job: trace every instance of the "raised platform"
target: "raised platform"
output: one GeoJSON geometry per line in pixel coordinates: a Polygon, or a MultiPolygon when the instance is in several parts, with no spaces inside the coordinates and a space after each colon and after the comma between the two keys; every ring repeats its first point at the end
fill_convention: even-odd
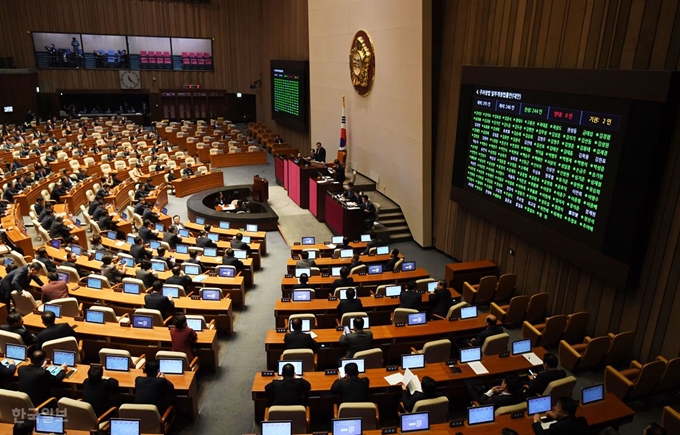
{"type": "Polygon", "coordinates": [[[206,224],[218,226],[220,221],[226,221],[230,222],[232,227],[245,228],[247,224],[257,224],[260,231],[276,231],[278,224],[278,216],[267,203],[256,202],[251,200],[251,185],[239,185],[233,186],[215,188],[203,191],[190,197],[187,202],[187,210],[188,216],[191,221],[195,221],[196,217],[204,217],[206,224]],[[219,192],[223,193],[227,201],[231,201],[237,199],[248,201],[250,212],[243,214],[229,213],[215,210],[214,205],[215,200],[219,192]]]}

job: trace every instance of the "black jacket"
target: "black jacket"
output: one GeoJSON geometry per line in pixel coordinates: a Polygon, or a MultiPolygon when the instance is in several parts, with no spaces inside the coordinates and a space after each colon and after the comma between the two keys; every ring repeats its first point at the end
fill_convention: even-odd
{"type": "Polygon", "coordinates": [[[140,404],[149,404],[156,405],[161,416],[170,404],[171,400],[174,399],[174,385],[165,378],[153,377],[137,377],[135,380],[135,403],[140,404]]]}
{"type": "Polygon", "coordinates": [[[49,326],[44,329],[37,334],[36,344],[35,345],[36,349],[41,349],[42,345],[46,342],[57,339],[71,336],[76,337],[74,329],[67,323],[56,323],[49,326]]]}
{"type": "Polygon", "coordinates": [[[217,247],[217,245],[213,241],[206,237],[200,237],[196,238],[196,246],[199,247],[217,247]]]}
{"type": "Polygon", "coordinates": [[[239,271],[243,270],[244,266],[243,262],[240,259],[233,257],[224,256],[222,259],[222,264],[224,265],[228,265],[233,266],[235,267],[237,271],[239,271]]]}
{"type": "Polygon", "coordinates": [[[371,331],[362,330],[348,334],[342,334],[339,340],[340,345],[345,346],[348,348],[344,357],[352,358],[356,352],[370,349],[372,345],[373,335],[371,331]]]}
{"type": "Polygon", "coordinates": [[[19,334],[24,342],[24,344],[28,346],[32,344],[36,341],[36,336],[29,331],[23,327],[17,328],[13,328],[8,325],[1,325],[0,328],[5,331],[17,334],[19,334]]]}
{"type": "Polygon", "coordinates": [[[155,309],[160,311],[163,318],[167,318],[174,309],[174,302],[162,294],[160,293],[153,292],[148,294],[144,296],[145,304],[144,308],[149,309],[155,309]]]}
{"type": "Polygon", "coordinates": [[[49,387],[57,385],[64,379],[66,373],[62,370],[55,377],[46,370],[41,367],[32,365],[20,366],[18,372],[18,387],[19,391],[26,393],[36,407],[44,402],[51,397],[50,391],[49,387]]]}
{"type": "Polygon", "coordinates": [[[40,262],[40,263],[44,264],[48,272],[56,272],[57,268],[57,267],[52,261],[52,260],[46,257],[36,257],[35,260],[40,262]]]}
{"type": "Polygon", "coordinates": [[[265,386],[265,391],[273,396],[272,405],[305,405],[306,401],[306,394],[311,388],[310,382],[302,378],[285,378],[282,380],[275,380],[265,386]]]}
{"type": "Polygon", "coordinates": [[[443,317],[447,315],[449,309],[453,304],[450,292],[448,288],[444,288],[440,290],[437,290],[429,296],[429,301],[432,307],[432,313],[443,317]]]}
{"type": "Polygon", "coordinates": [[[501,325],[497,325],[490,327],[488,327],[479,333],[471,342],[472,345],[477,346],[482,346],[486,339],[491,336],[503,333],[503,329],[501,325]]]}
{"type": "Polygon", "coordinates": [[[342,315],[348,312],[359,312],[364,311],[362,303],[360,299],[350,299],[340,300],[339,305],[338,303],[337,309],[338,317],[342,317],[342,315]]]}
{"type": "Polygon", "coordinates": [[[189,292],[189,288],[192,284],[193,282],[191,278],[185,275],[177,276],[173,275],[165,281],[166,284],[177,285],[179,285],[183,287],[187,293],[189,292]]]}
{"type": "Polygon", "coordinates": [[[118,393],[119,382],[114,377],[97,381],[91,381],[90,379],[86,379],[83,383],[83,401],[91,404],[96,415],[100,416],[110,408],[116,405],[115,401],[111,400],[112,396],[118,393]]]}
{"type": "Polygon", "coordinates": [[[419,309],[422,299],[422,295],[413,291],[409,291],[403,290],[400,294],[400,303],[399,308],[419,309]]]}
{"type": "Polygon", "coordinates": [[[29,272],[29,266],[27,265],[14,270],[5,276],[0,282],[0,300],[4,301],[8,301],[13,290],[20,292],[24,289],[27,289],[31,281],[35,281],[39,286],[45,285],[38,276],[31,276],[29,272]]]}
{"type": "Polygon", "coordinates": [[[310,349],[316,352],[317,348],[317,344],[310,334],[300,331],[294,331],[286,334],[284,338],[284,343],[287,349],[310,349]]]}
{"type": "Polygon", "coordinates": [[[402,401],[403,405],[407,412],[411,412],[417,401],[436,398],[441,396],[440,394],[436,393],[430,397],[424,393],[420,391],[416,391],[411,395],[408,389],[402,391],[402,401]]]}
{"type": "Polygon", "coordinates": [[[550,382],[557,380],[562,379],[566,377],[566,372],[560,368],[556,370],[548,370],[538,373],[535,379],[531,380],[528,385],[528,392],[535,394],[541,395],[547,387],[550,382]]]}
{"type": "Polygon", "coordinates": [[[333,293],[336,288],[340,287],[355,286],[355,283],[352,277],[348,277],[347,279],[338,278],[332,283],[330,287],[333,293]]]}
{"type": "Polygon", "coordinates": [[[140,263],[146,256],[149,260],[152,256],[152,252],[146,249],[144,246],[135,244],[130,247],[130,255],[134,258],[137,263],[140,263]]]}
{"type": "Polygon", "coordinates": [[[566,435],[583,434],[588,433],[588,423],[584,417],[568,417],[553,423],[555,424],[550,425],[548,429],[543,429],[540,422],[535,422],[531,425],[535,435],[566,435]]]}
{"type": "Polygon", "coordinates": [[[369,401],[368,396],[370,381],[368,377],[361,378],[357,376],[358,377],[351,377],[348,379],[336,379],[331,387],[332,393],[340,396],[340,403],[349,402],[365,402],[369,401]]]}

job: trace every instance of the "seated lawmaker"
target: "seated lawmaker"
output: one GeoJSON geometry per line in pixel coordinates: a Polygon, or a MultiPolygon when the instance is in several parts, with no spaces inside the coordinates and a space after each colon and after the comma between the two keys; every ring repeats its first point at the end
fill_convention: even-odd
{"type": "Polygon", "coordinates": [[[174,399],[175,393],[175,388],[173,384],[165,378],[164,374],[159,372],[160,366],[158,361],[154,360],[148,360],[144,367],[145,378],[140,376],[135,379],[135,403],[155,405],[160,415],[164,413],[174,399]]]}
{"type": "Polygon", "coordinates": [[[223,257],[222,262],[223,265],[227,265],[234,266],[238,272],[242,271],[244,267],[243,262],[239,259],[235,257],[234,250],[230,248],[226,250],[226,255],[223,257]]]}
{"type": "Polygon", "coordinates": [[[307,395],[311,388],[311,384],[305,379],[295,377],[295,369],[292,364],[288,363],[282,367],[282,377],[271,382],[265,386],[265,391],[274,397],[271,406],[284,405],[282,406],[295,405],[305,405],[307,401],[307,395]]]}
{"type": "Polygon", "coordinates": [[[164,319],[169,316],[175,307],[174,302],[162,293],[163,282],[156,280],[151,287],[144,299],[145,303],[144,308],[149,309],[154,309],[160,311],[162,316],[164,319]]]}
{"type": "Polygon", "coordinates": [[[340,271],[340,278],[335,280],[330,287],[332,294],[336,288],[341,287],[355,286],[355,283],[352,277],[349,277],[350,270],[347,266],[343,266],[340,271]]]}
{"type": "Polygon", "coordinates": [[[36,342],[35,345],[36,349],[40,349],[45,342],[61,338],[70,337],[76,337],[74,329],[67,323],[56,323],[56,317],[54,313],[50,311],[44,311],[41,315],[42,324],[46,327],[37,334],[36,342]]]}
{"type": "Polygon", "coordinates": [[[399,255],[400,253],[398,249],[394,248],[390,253],[390,260],[386,263],[383,266],[383,271],[387,272],[395,269],[396,263],[400,260],[399,255]]]}
{"type": "Polygon", "coordinates": [[[422,391],[415,391],[412,395],[406,385],[402,384],[402,399],[401,399],[404,409],[408,412],[412,412],[413,408],[418,401],[436,398],[442,396],[436,390],[436,384],[433,378],[424,375],[421,382],[422,391]]]}
{"type": "Polygon", "coordinates": [[[341,299],[336,309],[338,314],[338,318],[342,318],[345,313],[352,312],[358,312],[363,311],[363,306],[361,300],[354,297],[356,296],[356,292],[354,288],[349,288],[346,292],[346,299],[341,299]]]}
{"type": "Polygon", "coordinates": [[[292,318],[291,323],[292,331],[287,333],[284,338],[284,343],[287,349],[310,349],[316,353],[317,348],[317,344],[310,334],[308,334],[302,331],[302,319],[298,318],[292,318]]]}
{"type": "Polygon", "coordinates": [[[37,337],[25,328],[23,318],[18,312],[14,311],[7,316],[7,320],[8,324],[2,325],[1,324],[0,329],[2,330],[20,335],[25,345],[30,346],[35,342],[37,337]]]}
{"type": "Polygon", "coordinates": [[[335,394],[340,396],[340,403],[353,402],[365,402],[369,401],[369,395],[370,379],[367,377],[360,378],[359,373],[358,366],[354,361],[345,365],[345,375],[343,378],[335,380],[331,388],[331,393],[335,394]]]}
{"type": "MultiPolygon", "coordinates": [[[[587,434],[589,429],[587,420],[583,417],[576,417],[576,413],[578,405],[577,401],[570,397],[562,397],[557,400],[553,410],[545,414],[556,421],[546,429],[542,427],[540,414],[534,414],[532,428],[535,435],[558,435],[587,434]]],[[[645,433],[649,432],[645,428],[645,433]]]]}

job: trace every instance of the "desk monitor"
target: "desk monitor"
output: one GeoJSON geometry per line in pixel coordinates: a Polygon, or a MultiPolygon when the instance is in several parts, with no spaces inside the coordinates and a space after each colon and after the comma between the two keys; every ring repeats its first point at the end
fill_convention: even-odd
{"type": "Polygon", "coordinates": [[[75,367],[76,363],[76,354],[74,351],[60,350],[55,349],[53,352],[52,364],[59,366],[65,364],[69,367],[75,367]]]}
{"type": "Polygon", "coordinates": [[[196,224],[200,225],[204,225],[205,223],[205,219],[202,217],[196,217],[195,222],[196,224]]]}
{"type": "Polygon", "coordinates": [[[247,250],[237,249],[234,250],[234,257],[238,259],[246,259],[247,257],[247,250]]]}
{"type": "MultiPolygon", "coordinates": [[[[311,331],[311,319],[301,319],[302,323],[302,332],[307,332],[311,331]]],[[[289,322],[289,329],[292,333],[293,329],[292,326],[292,322],[293,321],[289,322]]]]}
{"type": "Polygon", "coordinates": [[[156,240],[151,240],[149,243],[150,248],[153,249],[157,249],[161,247],[161,242],[156,240]]]}
{"type": "Polygon", "coordinates": [[[127,419],[111,418],[110,421],[110,435],[140,435],[141,431],[141,424],[139,419],[127,419]]]}
{"type": "MultiPolygon", "coordinates": [[[[132,235],[127,235],[126,239],[126,243],[127,243],[131,245],[135,244],[135,237],[132,235]]],[[[115,240],[115,237],[114,238],[115,240]]]]}
{"type": "Polygon", "coordinates": [[[159,260],[151,260],[151,267],[153,271],[157,271],[162,272],[166,270],[167,264],[165,261],[159,260]]]}
{"type": "Polygon", "coordinates": [[[283,367],[287,364],[291,364],[294,366],[295,370],[295,375],[300,376],[304,375],[303,374],[303,361],[301,360],[279,360],[278,363],[278,375],[282,377],[282,373],[283,367]]]}
{"type": "Polygon", "coordinates": [[[119,259],[128,267],[134,267],[134,259],[130,257],[124,256],[123,256],[119,259]]]}
{"type": "Polygon", "coordinates": [[[407,325],[410,326],[423,325],[427,323],[427,317],[425,312],[419,312],[417,313],[410,313],[408,314],[407,325]]]}
{"type": "Polygon", "coordinates": [[[116,371],[129,372],[129,356],[110,355],[106,355],[105,360],[105,370],[116,371]]]}
{"type": "MultiPolygon", "coordinates": [[[[346,300],[347,298],[347,290],[349,289],[339,289],[338,292],[338,296],[340,300],[346,300]]],[[[356,292],[355,295],[356,297],[356,292]]]]}
{"type": "Polygon", "coordinates": [[[527,405],[528,415],[531,415],[545,413],[551,410],[552,406],[551,401],[551,396],[549,395],[547,396],[541,396],[533,398],[529,398],[527,401],[527,405]]]}
{"type": "Polygon", "coordinates": [[[360,373],[364,373],[365,371],[365,359],[363,358],[353,358],[349,359],[342,359],[341,362],[341,366],[343,370],[344,370],[347,364],[352,363],[356,363],[358,368],[358,372],[360,373]]]}
{"type": "Polygon", "coordinates": [[[339,419],[332,419],[332,435],[362,435],[362,418],[343,418],[339,419]]]}
{"type": "Polygon", "coordinates": [[[141,290],[140,286],[138,283],[132,282],[124,282],[123,285],[123,292],[129,294],[140,294],[141,290]]]}
{"type": "Polygon", "coordinates": [[[179,231],[178,233],[180,237],[189,237],[190,235],[190,234],[189,230],[185,229],[179,229],[179,231]]]}
{"type": "Polygon", "coordinates": [[[176,252],[179,253],[184,254],[188,254],[188,248],[189,246],[185,244],[177,244],[176,247],[176,252]]]}
{"type": "Polygon", "coordinates": [[[494,422],[495,417],[494,412],[494,405],[489,405],[485,406],[472,407],[468,408],[468,425],[473,425],[485,423],[489,423],[494,422]]]}
{"type": "Polygon", "coordinates": [[[185,274],[194,276],[200,274],[200,266],[196,264],[186,263],[184,263],[183,266],[185,274]]]}
{"type": "Polygon", "coordinates": [[[261,423],[262,435],[292,435],[292,421],[285,421],[281,420],[279,421],[264,421],[261,423]]]}
{"type": "Polygon", "coordinates": [[[179,288],[175,287],[167,286],[163,286],[162,289],[162,294],[167,297],[170,298],[179,298],[179,288]]]}
{"type": "Polygon", "coordinates": [[[368,265],[368,273],[369,275],[382,274],[383,272],[383,268],[381,264],[377,264],[379,265],[368,265]]]}
{"type": "Polygon", "coordinates": [[[64,417],[55,415],[43,414],[35,414],[35,434],[50,434],[61,435],[65,433],[64,424],[64,417]]]}
{"type": "Polygon", "coordinates": [[[388,246],[378,246],[376,249],[376,255],[385,255],[389,254],[390,251],[388,246]]]}
{"type": "Polygon", "coordinates": [[[235,269],[230,267],[219,267],[218,265],[217,269],[219,278],[220,277],[234,277],[235,275],[235,269]]]}
{"type": "Polygon", "coordinates": [[[230,229],[230,222],[226,221],[220,221],[219,224],[219,228],[222,229],[230,229]]]}
{"type": "Polygon", "coordinates": [[[222,293],[220,289],[203,289],[201,293],[202,299],[205,300],[215,300],[219,301],[221,299],[222,293]]]}
{"type": "Polygon", "coordinates": [[[481,351],[481,347],[473,347],[469,348],[464,348],[460,349],[460,363],[466,363],[478,361],[481,361],[482,357],[481,351]]]}
{"type": "Polygon", "coordinates": [[[340,252],[340,258],[350,258],[352,257],[354,252],[353,249],[349,248],[351,249],[341,249],[340,252]]]}
{"type": "Polygon", "coordinates": [[[101,290],[103,286],[103,281],[99,278],[93,277],[89,277],[87,278],[86,287],[94,289],[101,290]]]}
{"type": "Polygon", "coordinates": [[[121,212],[121,217],[123,220],[127,221],[128,216],[127,215],[124,211],[122,214],[121,212]]]}
{"type": "Polygon", "coordinates": [[[85,313],[85,321],[89,323],[104,324],[105,322],[105,314],[103,311],[93,310],[86,310],[85,313]]]}
{"type": "Polygon", "coordinates": [[[160,223],[156,223],[155,226],[156,231],[161,232],[165,231],[164,230],[164,225],[160,223]]]}
{"type": "Polygon", "coordinates": [[[161,358],[159,361],[160,368],[159,370],[161,373],[175,375],[182,375],[184,372],[184,365],[183,367],[184,361],[181,359],[170,359],[161,358]]]}
{"type": "Polygon", "coordinates": [[[390,285],[392,286],[387,286],[385,289],[385,295],[388,297],[398,297],[400,294],[402,290],[402,286],[400,285],[390,285]]]}
{"type": "Polygon", "coordinates": [[[519,355],[533,351],[532,350],[531,339],[526,339],[522,340],[512,341],[512,355],[519,355]]]}
{"type": "Polygon", "coordinates": [[[344,239],[343,236],[333,236],[332,239],[332,244],[342,244],[344,239]]]}
{"type": "MultiPolygon", "coordinates": [[[[369,329],[370,327],[369,321],[369,317],[367,316],[363,316],[364,323],[363,328],[365,329],[369,329]]],[[[354,329],[354,321],[355,317],[353,317],[349,319],[349,325],[352,330],[354,329]]]]}
{"type": "Polygon", "coordinates": [[[9,359],[20,361],[26,361],[27,346],[18,344],[6,343],[5,348],[5,357],[9,359]]]}
{"type": "Polygon", "coordinates": [[[196,332],[201,332],[203,329],[203,323],[201,319],[197,318],[187,318],[187,326],[196,332]]]}
{"type": "Polygon", "coordinates": [[[10,257],[8,257],[4,259],[3,264],[6,268],[10,263],[14,262],[12,261],[14,260],[10,257]]]}
{"type": "Polygon", "coordinates": [[[256,224],[247,224],[246,227],[246,231],[251,232],[257,232],[258,230],[258,225],[256,224]]]}
{"type": "Polygon", "coordinates": [[[248,244],[251,243],[251,237],[249,236],[243,236],[241,241],[244,243],[248,244]]]}
{"type": "Polygon", "coordinates": [[[433,293],[436,291],[438,284],[438,282],[437,281],[427,282],[427,289],[428,293],[433,293]]]}
{"type": "Polygon", "coordinates": [[[370,234],[362,234],[360,240],[362,242],[370,242],[371,240],[370,234]]]}
{"type": "Polygon", "coordinates": [[[405,354],[401,356],[401,365],[402,369],[419,369],[425,367],[425,354],[405,354]]]}
{"type": "Polygon", "coordinates": [[[161,210],[162,215],[163,214],[166,214],[166,216],[168,211],[167,207],[163,207],[161,210]]]}
{"type": "Polygon", "coordinates": [[[311,277],[311,269],[309,268],[296,268],[295,271],[295,277],[299,279],[302,274],[306,274],[309,277],[311,277]]]}
{"type": "Polygon", "coordinates": [[[402,263],[402,268],[400,269],[404,272],[408,271],[412,271],[416,269],[416,262],[414,261],[406,261],[402,263]]]}
{"type": "Polygon", "coordinates": [[[337,267],[332,267],[331,270],[331,276],[335,277],[339,277],[340,276],[340,272],[342,268],[341,266],[337,267]]]}
{"type": "Polygon", "coordinates": [[[58,249],[59,249],[61,245],[61,241],[57,239],[52,239],[50,242],[50,244],[53,248],[58,249]]]}
{"type": "Polygon", "coordinates": [[[78,256],[80,256],[82,253],[82,247],[78,245],[72,245],[74,244],[70,245],[71,252],[78,256]]]}
{"type": "Polygon", "coordinates": [[[416,413],[405,413],[401,415],[401,433],[406,433],[420,431],[429,431],[429,412],[420,412],[416,413]]]}
{"type": "Polygon", "coordinates": [[[311,301],[312,295],[312,291],[310,290],[305,290],[299,289],[297,290],[293,290],[292,295],[292,301],[297,302],[307,302],[311,301]]]}
{"type": "Polygon", "coordinates": [[[308,253],[308,258],[313,260],[316,259],[317,251],[315,250],[305,250],[307,251],[303,251],[308,253]]]}
{"type": "Polygon", "coordinates": [[[102,261],[103,255],[104,257],[104,252],[100,251],[96,251],[95,254],[95,260],[100,261],[102,261]]]}
{"type": "Polygon", "coordinates": [[[117,232],[115,231],[107,231],[107,238],[112,240],[116,240],[117,236],[117,232]]]}
{"type": "Polygon", "coordinates": [[[57,272],[58,278],[58,280],[67,283],[69,282],[70,277],[69,273],[63,272],[57,272]]]}
{"type": "Polygon", "coordinates": [[[151,315],[132,314],[132,327],[136,328],[149,329],[153,329],[153,319],[151,315]]]}
{"type": "Polygon", "coordinates": [[[604,399],[604,384],[598,384],[593,386],[589,387],[582,388],[581,392],[581,396],[582,400],[581,401],[582,405],[593,403],[604,399]]]}
{"type": "Polygon", "coordinates": [[[203,255],[205,255],[207,257],[216,257],[217,255],[217,248],[213,247],[204,247],[203,250],[203,255]]]}
{"type": "Polygon", "coordinates": [[[468,307],[464,307],[460,309],[460,318],[464,320],[464,319],[468,319],[475,318],[478,316],[478,311],[476,306],[470,306],[468,307]]]}
{"type": "Polygon", "coordinates": [[[302,245],[314,245],[315,243],[315,237],[302,237],[302,245]]]}
{"type": "Polygon", "coordinates": [[[77,227],[81,227],[82,223],[80,220],[81,219],[76,218],[75,220],[75,224],[77,227]]]}
{"type": "Polygon", "coordinates": [[[214,242],[218,242],[219,238],[219,234],[210,232],[212,233],[210,233],[207,234],[207,238],[214,242]]]}
{"type": "Polygon", "coordinates": [[[44,311],[46,311],[53,312],[56,318],[60,318],[61,316],[61,305],[53,304],[45,304],[44,307],[44,311]]]}

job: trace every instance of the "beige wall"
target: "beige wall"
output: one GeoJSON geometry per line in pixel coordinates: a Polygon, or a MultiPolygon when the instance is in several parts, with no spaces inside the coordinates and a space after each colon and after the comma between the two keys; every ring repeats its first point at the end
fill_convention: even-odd
{"type": "Polygon", "coordinates": [[[430,25],[422,25],[431,22],[431,6],[429,0],[309,0],[309,33],[311,142],[321,141],[328,150],[329,157],[334,156],[338,148],[342,95],[346,96],[346,110],[348,125],[348,164],[371,179],[373,174],[379,175],[378,190],[401,206],[415,240],[423,246],[431,246],[431,148],[430,89],[431,47],[430,25]],[[365,30],[373,41],[376,59],[376,76],[372,92],[363,98],[355,93],[350,82],[348,60],[350,44],[357,30],[365,30]]]}

